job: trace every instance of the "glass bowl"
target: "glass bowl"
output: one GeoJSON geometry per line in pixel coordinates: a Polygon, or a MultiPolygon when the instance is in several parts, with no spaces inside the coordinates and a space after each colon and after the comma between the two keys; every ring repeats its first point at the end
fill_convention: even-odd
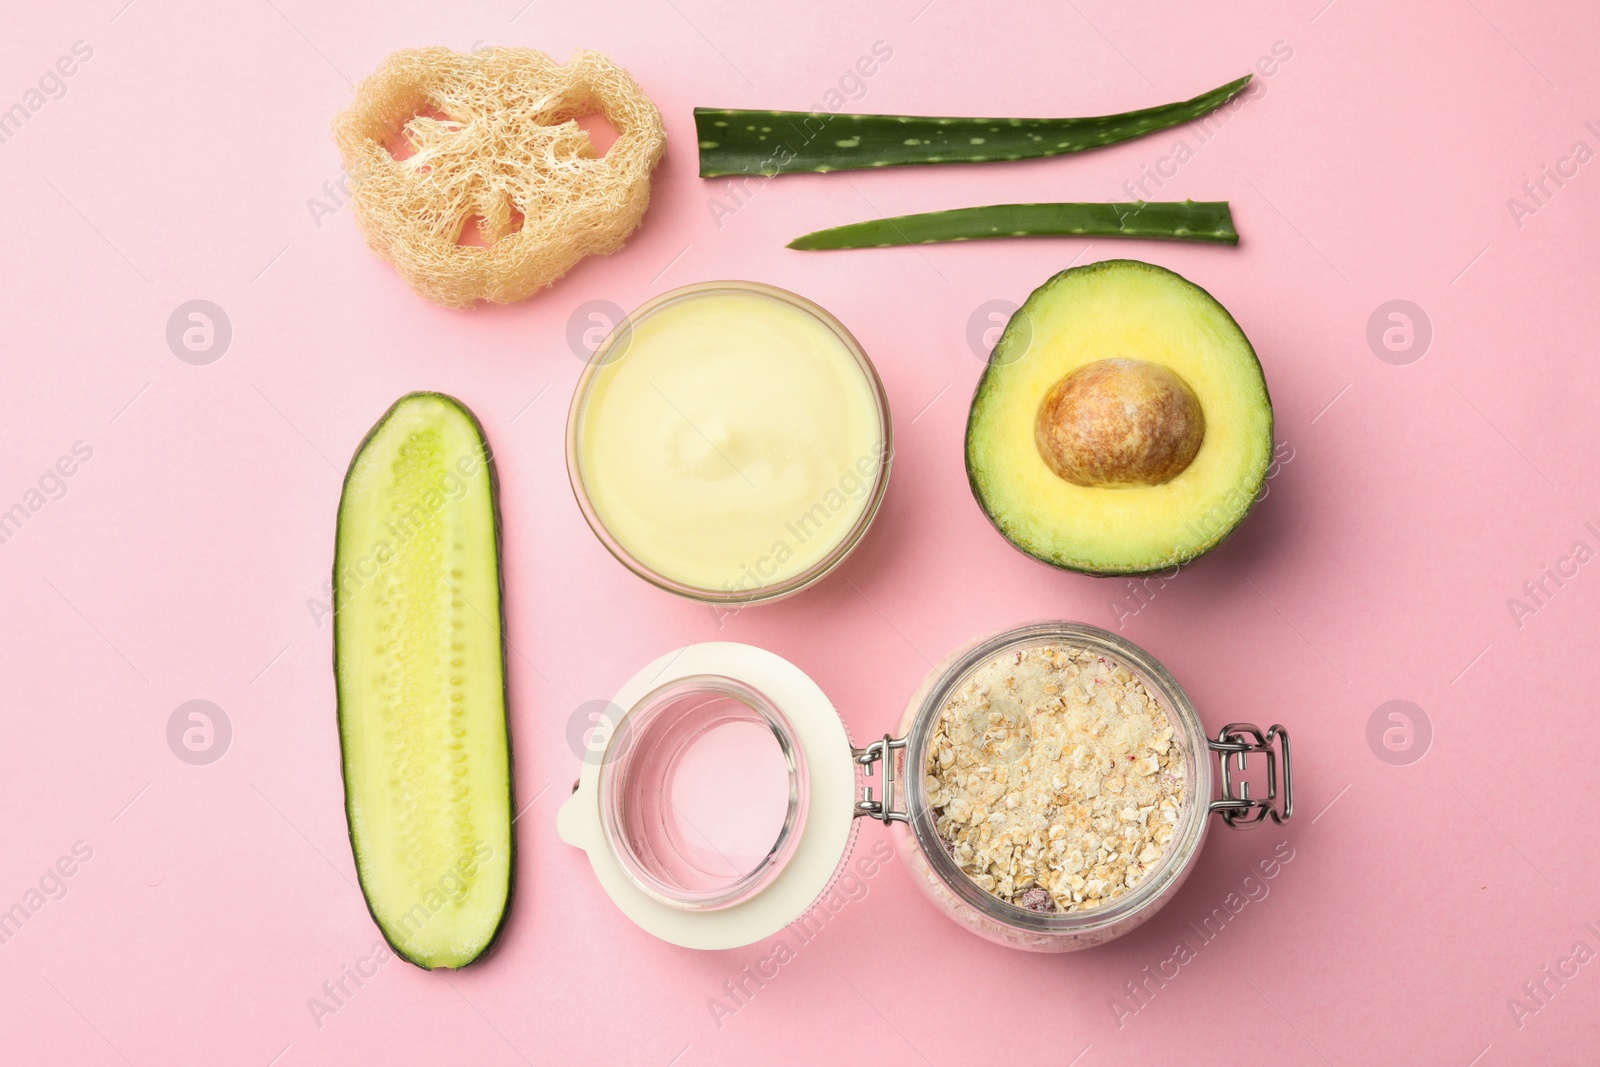
{"type": "Polygon", "coordinates": [[[875,517],[886,492],[892,461],[892,427],[887,395],[874,365],[851,333],[829,312],[807,299],[778,288],[754,282],[725,280],[698,283],[665,292],[644,304],[615,326],[595,351],[577,383],[568,415],[566,450],[569,481],[585,521],[602,544],[624,566],[653,585],[688,599],[719,605],[738,605],[782,599],[814,584],[838,566],[860,542],[875,517]],[[633,331],[652,316],[674,304],[710,294],[731,292],[752,295],[798,309],[825,326],[854,358],[874,398],[880,429],[880,445],[861,514],[835,545],[809,567],[780,581],[762,582],[751,567],[745,571],[758,580],[749,586],[715,589],[691,585],[664,574],[644,562],[607,528],[587,488],[581,445],[586,410],[598,374],[609,364],[626,357],[633,331]]]}

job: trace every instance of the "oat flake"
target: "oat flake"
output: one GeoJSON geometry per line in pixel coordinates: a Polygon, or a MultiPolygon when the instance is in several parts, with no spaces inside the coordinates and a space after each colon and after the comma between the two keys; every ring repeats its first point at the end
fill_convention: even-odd
{"type": "Polygon", "coordinates": [[[1183,758],[1166,715],[1144,685],[1124,668],[1080,647],[1054,643],[1009,651],[978,668],[945,705],[934,727],[926,770],[928,799],[936,817],[936,830],[960,868],[981,887],[999,899],[1036,912],[1079,912],[1101,907],[1134,887],[1158,864],[1174,832],[1184,796],[1183,758]]]}

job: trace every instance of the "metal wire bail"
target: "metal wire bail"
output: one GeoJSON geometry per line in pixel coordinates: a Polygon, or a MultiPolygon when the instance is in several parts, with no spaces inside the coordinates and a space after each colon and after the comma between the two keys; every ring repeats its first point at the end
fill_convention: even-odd
{"type": "Polygon", "coordinates": [[[872,784],[865,784],[863,796],[855,803],[855,817],[867,816],[879,819],[885,824],[910,821],[909,813],[904,807],[896,808],[896,804],[904,802],[904,788],[898,777],[894,753],[907,747],[907,739],[886,735],[862,749],[852,749],[853,759],[863,767],[863,775],[871,777],[875,764],[882,762],[882,800],[874,799],[872,784]]]}
{"type": "Polygon", "coordinates": [[[1269,815],[1274,823],[1281,825],[1291,819],[1293,803],[1289,737],[1284,727],[1276,724],[1264,732],[1252,723],[1230,723],[1222,728],[1215,739],[1208,741],[1208,747],[1217,757],[1220,770],[1221,796],[1210,804],[1209,811],[1220,814],[1229,828],[1242,829],[1260,825],[1269,815]],[[1249,780],[1234,781],[1233,772],[1246,770],[1248,755],[1262,753],[1266,761],[1267,795],[1263,798],[1250,798],[1249,780]],[[1281,791],[1278,769],[1280,757],[1282,766],[1281,791]]]}

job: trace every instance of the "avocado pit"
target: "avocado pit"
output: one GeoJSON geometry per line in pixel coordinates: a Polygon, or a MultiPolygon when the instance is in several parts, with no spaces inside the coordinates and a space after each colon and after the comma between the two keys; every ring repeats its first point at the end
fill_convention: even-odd
{"type": "Polygon", "coordinates": [[[1082,365],[1058,380],[1046,393],[1039,406],[1034,427],[1035,442],[1040,455],[1055,474],[1068,482],[1087,487],[1155,486],[1171,481],[1191,464],[1204,441],[1205,419],[1196,395],[1178,375],[1162,364],[1126,358],[1108,358],[1082,365]]]}

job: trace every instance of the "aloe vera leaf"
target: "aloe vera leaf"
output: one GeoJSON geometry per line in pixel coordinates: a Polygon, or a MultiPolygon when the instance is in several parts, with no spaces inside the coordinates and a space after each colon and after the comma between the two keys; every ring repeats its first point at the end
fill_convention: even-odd
{"type": "Polygon", "coordinates": [[[1123,141],[1201,117],[1239,94],[1251,79],[1248,75],[1188,100],[1109,116],[1074,118],[964,118],[696,108],[694,113],[699,144],[701,178],[745,173],[767,176],[795,172],[813,172],[910,164],[995,162],[1061,155],[1123,141]]]}
{"type": "Polygon", "coordinates": [[[1186,202],[1050,203],[992,205],[882,218],[815,231],[793,240],[787,247],[803,250],[828,250],[1028,236],[1079,236],[1165,239],[1237,245],[1238,239],[1228,202],[1186,202]]]}

